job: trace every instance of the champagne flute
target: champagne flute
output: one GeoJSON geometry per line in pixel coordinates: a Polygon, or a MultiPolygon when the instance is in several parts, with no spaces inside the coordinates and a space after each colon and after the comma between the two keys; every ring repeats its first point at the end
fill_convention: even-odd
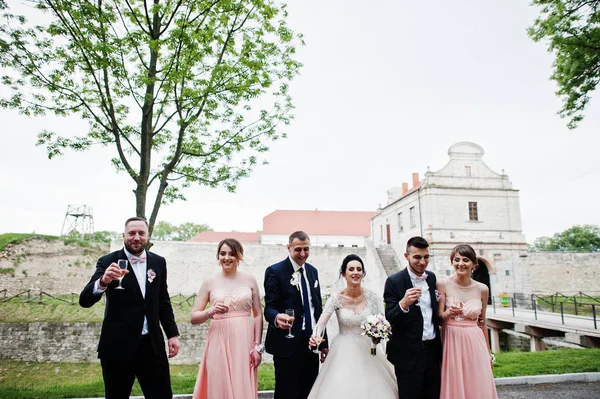
{"type": "Polygon", "coordinates": [[[415,303],[415,306],[420,307],[421,303],[420,304],[421,299],[420,299],[422,295],[422,285],[420,281],[418,281],[416,285],[415,283],[415,289],[416,287],[419,291],[419,297],[415,303]]]}
{"type": "MultiPolygon", "coordinates": [[[[463,302],[459,300],[455,299],[454,300],[454,306],[462,310],[463,306],[463,302]]],[[[456,315],[455,318],[455,320],[460,321],[464,320],[464,317],[461,315],[456,315]]]]}
{"type": "Polygon", "coordinates": [[[223,304],[228,307],[230,306],[231,300],[231,296],[228,294],[226,294],[223,298],[223,304]]]}
{"type": "Polygon", "coordinates": [[[123,277],[124,277],[125,273],[126,269],[127,271],[128,261],[125,259],[119,259],[117,263],[118,263],[118,265],[121,270],[121,276],[119,279],[119,285],[114,289],[124,289],[121,285],[123,277]]]}
{"type": "Polygon", "coordinates": [[[316,345],[315,349],[312,350],[312,352],[317,354],[320,352],[319,348],[320,344],[325,340],[323,339],[325,328],[320,327],[317,323],[317,325],[315,328],[314,334],[316,338],[317,345],[316,345]]]}
{"type": "Polygon", "coordinates": [[[291,334],[291,332],[294,320],[294,309],[286,309],[285,314],[291,317],[292,318],[288,320],[289,328],[288,334],[284,337],[289,338],[294,338],[294,335],[291,334]]]}

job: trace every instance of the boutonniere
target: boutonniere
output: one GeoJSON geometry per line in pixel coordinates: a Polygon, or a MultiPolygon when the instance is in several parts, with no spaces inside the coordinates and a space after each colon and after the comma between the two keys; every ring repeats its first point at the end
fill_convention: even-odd
{"type": "Polygon", "coordinates": [[[300,289],[300,277],[301,279],[300,272],[298,271],[293,274],[292,273],[292,277],[290,281],[290,284],[295,286],[299,291],[300,289]]]}
{"type": "Polygon", "coordinates": [[[314,287],[314,288],[318,288],[319,284],[318,280],[315,280],[314,287]]]}
{"type": "Polygon", "coordinates": [[[147,272],[147,279],[149,283],[152,283],[156,275],[155,271],[153,269],[149,269],[147,272]]]}
{"type": "Polygon", "coordinates": [[[438,291],[437,289],[434,291],[436,300],[437,301],[440,299],[441,295],[440,291],[438,291]]]}

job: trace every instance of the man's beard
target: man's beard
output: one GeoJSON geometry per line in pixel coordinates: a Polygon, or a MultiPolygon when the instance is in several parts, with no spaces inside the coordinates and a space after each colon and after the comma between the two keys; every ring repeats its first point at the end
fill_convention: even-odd
{"type": "Polygon", "coordinates": [[[136,252],[136,251],[132,249],[132,247],[128,245],[128,244],[124,242],[124,245],[126,249],[130,254],[138,256],[139,255],[144,252],[145,248],[145,246],[142,246],[140,250],[136,252]]]}

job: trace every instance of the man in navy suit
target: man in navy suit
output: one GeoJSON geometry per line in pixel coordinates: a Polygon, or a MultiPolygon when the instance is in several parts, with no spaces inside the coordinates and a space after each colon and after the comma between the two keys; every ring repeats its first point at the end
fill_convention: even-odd
{"type": "Polygon", "coordinates": [[[148,238],[148,225],[145,219],[134,217],[125,222],[124,248],[107,255],[98,260],[95,273],[80,295],[79,302],[82,307],[91,307],[101,299],[102,295],[106,294],[106,309],[98,349],[105,387],[106,399],[128,399],[136,376],[146,399],[154,398],[161,399],[172,398],[168,360],[165,350],[165,344],[161,326],[168,338],[169,357],[176,356],[180,346],[178,338],[179,334],[167,289],[167,277],[166,262],[164,258],[146,250],[148,238]],[[128,260],[128,267],[122,279],[122,289],[118,289],[118,280],[123,274],[116,262],[120,259],[128,260]]]}
{"type": "Polygon", "coordinates": [[[388,277],[385,284],[384,293],[386,316],[392,327],[392,334],[386,348],[387,358],[394,366],[401,397],[411,399],[438,399],[440,394],[442,349],[439,331],[438,305],[435,293],[436,279],[434,273],[425,271],[429,261],[429,243],[421,237],[414,237],[408,240],[405,256],[409,265],[403,270],[388,277]]]}
{"type": "MultiPolygon", "coordinates": [[[[319,363],[318,355],[309,350],[308,343],[312,331],[322,312],[322,300],[317,270],[306,262],[310,252],[310,240],[307,234],[301,231],[290,234],[288,248],[289,256],[282,261],[266,268],[264,283],[265,291],[265,305],[264,314],[269,326],[265,343],[266,351],[273,355],[275,371],[275,399],[306,399],[318,375],[319,363]],[[294,310],[294,318],[285,314],[287,309],[294,310]],[[290,325],[293,338],[287,338],[290,325]]],[[[328,352],[326,340],[321,345],[321,362],[325,359],[328,352]]]]}

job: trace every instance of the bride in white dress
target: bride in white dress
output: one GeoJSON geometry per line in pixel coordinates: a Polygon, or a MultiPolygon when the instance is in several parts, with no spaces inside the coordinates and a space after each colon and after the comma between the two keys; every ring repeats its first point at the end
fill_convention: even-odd
{"type": "MultiPolygon", "coordinates": [[[[383,299],[372,291],[360,286],[365,274],[363,261],[356,255],[348,255],[342,263],[340,274],[346,280],[347,286],[338,293],[332,293],[325,306],[314,331],[323,331],[334,311],[339,325],[339,333],[329,345],[329,353],[312,388],[308,399],[329,399],[342,398],[347,399],[358,398],[398,399],[397,381],[392,366],[386,359],[383,344],[378,344],[376,356],[371,355],[371,339],[363,335],[361,325],[369,315],[383,313],[383,299]]],[[[318,335],[313,335],[308,343],[314,348],[319,339],[318,335]]]]}

